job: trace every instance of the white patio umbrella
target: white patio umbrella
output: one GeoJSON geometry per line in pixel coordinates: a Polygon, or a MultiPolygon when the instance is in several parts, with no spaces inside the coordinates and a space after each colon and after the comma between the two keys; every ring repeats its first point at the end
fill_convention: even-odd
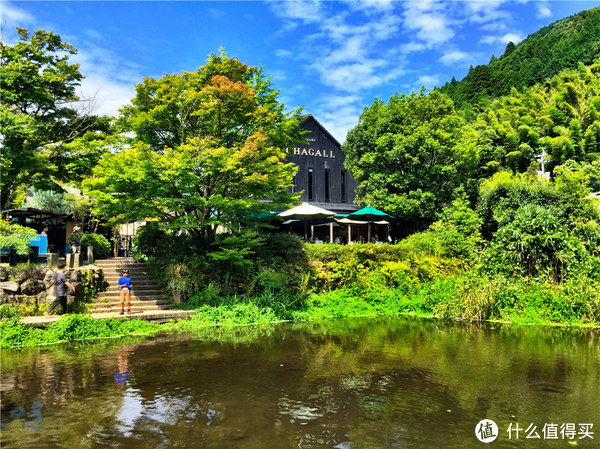
{"type": "MultiPolygon", "coordinates": [[[[353,220],[346,218],[336,219],[336,221],[339,223],[348,225],[348,241],[351,242],[351,225],[369,225],[370,227],[370,222],[365,220],[353,220]]],[[[381,225],[389,225],[389,221],[382,220],[373,222],[374,224],[381,225]]],[[[386,234],[389,234],[389,227],[386,227],[386,234]]],[[[387,242],[387,236],[386,239],[387,242]]]]}
{"type": "Polygon", "coordinates": [[[305,240],[308,240],[307,227],[307,220],[316,219],[333,219],[335,212],[330,211],[307,203],[303,203],[278,215],[289,220],[304,220],[305,226],[305,240]]]}

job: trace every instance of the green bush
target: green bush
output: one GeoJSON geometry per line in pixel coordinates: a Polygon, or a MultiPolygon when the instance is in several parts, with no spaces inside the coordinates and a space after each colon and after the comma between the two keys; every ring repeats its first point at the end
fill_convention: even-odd
{"type": "Polygon", "coordinates": [[[6,303],[8,304],[2,304],[0,307],[0,318],[11,318],[20,316],[21,314],[20,308],[16,305],[14,304],[10,304],[6,303]]]}
{"type": "Polygon", "coordinates": [[[101,259],[109,257],[111,253],[111,246],[109,241],[103,235],[97,234],[84,234],[81,238],[81,243],[82,247],[94,247],[94,258],[101,259]]]}
{"type": "Polygon", "coordinates": [[[517,209],[512,221],[499,229],[485,253],[483,260],[485,271],[492,273],[503,273],[509,275],[532,276],[548,273],[558,282],[562,281],[565,276],[574,276],[580,274],[582,265],[589,256],[583,243],[568,231],[567,227],[558,220],[554,209],[547,209],[534,204],[530,204],[517,209]]]}

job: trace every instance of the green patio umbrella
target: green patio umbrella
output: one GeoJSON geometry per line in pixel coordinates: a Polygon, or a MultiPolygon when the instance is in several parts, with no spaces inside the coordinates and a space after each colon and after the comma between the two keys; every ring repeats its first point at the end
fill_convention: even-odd
{"type": "Polygon", "coordinates": [[[370,225],[372,221],[376,221],[389,220],[395,218],[391,216],[370,206],[368,206],[349,215],[345,218],[349,220],[360,221],[367,221],[368,227],[368,243],[371,239],[371,229],[370,225]]]}

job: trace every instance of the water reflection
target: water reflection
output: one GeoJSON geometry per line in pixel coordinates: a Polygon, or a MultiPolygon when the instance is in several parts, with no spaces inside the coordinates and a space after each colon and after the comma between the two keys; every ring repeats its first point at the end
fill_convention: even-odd
{"type": "MultiPolygon", "coordinates": [[[[493,419],[504,433],[494,444],[498,447],[540,447],[540,440],[508,440],[507,425],[519,422],[521,427],[534,423],[541,429],[545,423],[589,423],[600,424],[600,351],[597,331],[505,326],[477,326],[408,319],[353,319],[239,329],[208,329],[193,335],[163,336],[147,340],[128,340],[120,343],[82,344],[31,351],[4,351],[2,359],[2,447],[88,447],[105,446],[135,448],[158,447],[278,448],[481,447],[475,436],[475,425],[483,418],[493,419]]],[[[599,435],[593,440],[578,440],[578,447],[598,447],[599,435]]],[[[541,441],[543,447],[565,447],[567,441],[541,441]]]]}

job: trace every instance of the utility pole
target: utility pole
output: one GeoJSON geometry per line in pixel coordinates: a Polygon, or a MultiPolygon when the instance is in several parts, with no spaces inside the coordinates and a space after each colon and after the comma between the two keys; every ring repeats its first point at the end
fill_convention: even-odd
{"type": "Polygon", "coordinates": [[[546,156],[545,147],[541,147],[542,151],[541,155],[537,155],[535,160],[539,160],[541,164],[541,171],[540,180],[541,178],[541,177],[546,178],[545,169],[545,158],[546,156]]]}

